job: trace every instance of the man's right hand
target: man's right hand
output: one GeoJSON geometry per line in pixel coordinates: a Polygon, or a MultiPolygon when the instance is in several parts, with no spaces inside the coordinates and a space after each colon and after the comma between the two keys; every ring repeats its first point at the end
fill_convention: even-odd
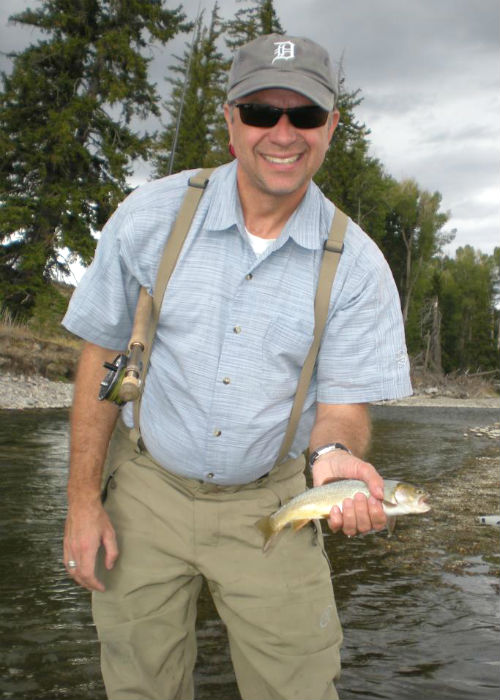
{"type": "Polygon", "coordinates": [[[90,504],[79,504],[70,505],[66,522],[64,540],[64,560],[67,571],[74,580],[88,590],[104,592],[105,588],[103,583],[96,577],[95,573],[97,554],[101,544],[104,549],[104,562],[107,569],[112,569],[119,553],[114,529],[109,518],[100,501],[99,500],[90,504]],[[75,567],[69,566],[68,562],[76,563],[75,567]]]}

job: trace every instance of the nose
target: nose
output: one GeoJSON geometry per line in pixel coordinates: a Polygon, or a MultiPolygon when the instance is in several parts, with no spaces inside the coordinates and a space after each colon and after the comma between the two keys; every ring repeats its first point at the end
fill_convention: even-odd
{"type": "Polygon", "coordinates": [[[269,138],[275,143],[282,145],[288,145],[292,143],[296,140],[297,136],[295,128],[291,123],[287,114],[282,114],[276,125],[270,130],[269,138]]]}

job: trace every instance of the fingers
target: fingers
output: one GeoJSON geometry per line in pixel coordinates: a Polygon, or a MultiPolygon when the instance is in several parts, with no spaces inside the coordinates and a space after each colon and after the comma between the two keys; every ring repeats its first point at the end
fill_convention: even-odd
{"type": "Polygon", "coordinates": [[[372,495],[377,499],[383,500],[384,496],[384,481],[382,477],[375,468],[370,463],[358,460],[356,464],[356,476],[352,477],[364,481],[367,485],[372,495]]]}
{"type": "Polygon", "coordinates": [[[363,493],[356,493],[352,499],[345,499],[341,508],[334,506],[331,511],[328,520],[328,524],[331,530],[335,532],[341,530],[348,536],[353,536],[359,533],[365,533],[375,530],[381,530],[386,526],[387,518],[383,509],[382,503],[384,496],[384,481],[373,465],[352,455],[339,451],[322,455],[315,463],[313,469],[313,486],[318,486],[329,481],[339,479],[357,479],[365,482],[371,494],[368,499],[363,493]]]}
{"type": "Polygon", "coordinates": [[[80,555],[76,554],[74,560],[77,566],[73,567],[66,566],[69,574],[73,580],[81,586],[89,591],[98,591],[102,593],[106,590],[103,582],[98,579],[95,573],[95,568],[97,557],[97,552],[80,550],[80,555]]]}
{"type": "Polygon", "coordinates": [[[87,550],[80,547],[75,543],[72,547],[65,547],[65,555],[64,557],[65,567],[70,577],[77,583],[88,590],[93,591],[105,591],[104,584],[95,576],[95,567],[97,551],[87,550]]]}
{"type": "Polygon", "coordinates": [[[364,534],[374,530],[380,530],[385,527],[387,519],[380,500],[371,495],[367,500],[365,495],[358,493],[351,499],[344,499],[341,509],[336,506],[332,508],[328,522],[330,529],[335,532],[342,530],[349,538],[359,533],[364,534]]]}
{"type": "Polygon", "coordinates": [[[103,544],[105,551],[105,560],[104,558],[105,565],[108,570],[112,569],[115,563],[119,553],[115,534],[114,530],[106,533],[103,538],[103,544]]]}
{"type": "Polygon", "coordinates": [[[112,569],[118,556],[118,548],[114,530],[106,516],[97,519],[94,523],[88,519],[83,519],[83,524],[75,522],[75,518],[68,518],[64,543],[64,561],[67,572],[76,583],[91,591],[103,592],[105,588],[103,582],[98,579],[95,573],[97,556],[101,543],[104,550],[104,564],[108,570],[112,569]]]}
{"type": "Polygon", "coordinates": [[[69,560],[66,564],[66,569],[70,577],[78,584],[90,591],[97,591],[104,592],[105,588],[103,584],[95,575],[94,570],[90,571],[86,563],[80,563],[76,560],[69,560]]]}
{"type": "Polygon", "coordinates": [[[374,466],[352,455],[340,451],[332,453],[329,453],[319,458],[315,463],[313,469],[313,485],[318,486],[331,480],[348,478],[351,479],[358,479],[366,483],[371,493],[375,498],[383,500],[384,494],[384,483],[383,479],[374,466]]]}

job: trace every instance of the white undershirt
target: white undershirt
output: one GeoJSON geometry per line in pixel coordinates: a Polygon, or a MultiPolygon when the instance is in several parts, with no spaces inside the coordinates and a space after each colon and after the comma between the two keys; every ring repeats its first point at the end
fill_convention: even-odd
{"type": "Polygon", "coordinates": [[[268,239],[257,236],[249,232],[245,226],[245,231],[247,235],[249,241],[254,251],[257,256],[261,254],[266,251],[269,246],[273,243],[274,239],[268,239]]]}

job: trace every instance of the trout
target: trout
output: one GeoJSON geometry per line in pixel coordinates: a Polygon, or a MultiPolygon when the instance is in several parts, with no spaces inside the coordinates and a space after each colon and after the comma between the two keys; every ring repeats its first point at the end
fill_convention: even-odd
{"type": "MultiPolygon", "coordinates": [[[[352,499],[356,493],[363,493],[368,497],[370,493],[366,483],[360,480],[346,479],[325,484],[321,486],[309,489],[293,498],[271,515],[262,518],[255,524],[264,536],[263,551],[267,551],[272,543],[283,528],[290,524],[295,532],[300,529],[313,519],[327,518],[333,506],[338,506],[342,511],[342,504],[345,498],[352,499]]],[[[388,517],[387,527],[390,535],[394,529],[396,516],[414,513],[423,513],[429,511],[430,507],[427,502],[428,494],[423,490],[410,484],[395,480],[384,480],[384,499],[382,503],[384,511],[388,517]]]]}

